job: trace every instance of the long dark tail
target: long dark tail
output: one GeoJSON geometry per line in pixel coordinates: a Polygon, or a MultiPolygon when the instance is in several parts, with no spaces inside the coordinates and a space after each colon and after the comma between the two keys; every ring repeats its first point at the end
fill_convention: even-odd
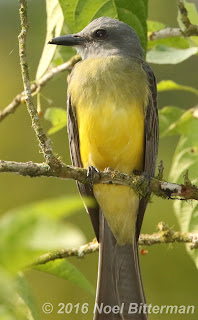
{"type": "Polygon", "coordinates": [[[100,245],[99,258],[98,279],[94,319],[95,320],[144,320],[148,319],[145,308],[146,304],[143,289],[140,271],[137,244],[136,239],[132,245],[119,246],[116,241],[102,213],[100,213],[100,245]]]}

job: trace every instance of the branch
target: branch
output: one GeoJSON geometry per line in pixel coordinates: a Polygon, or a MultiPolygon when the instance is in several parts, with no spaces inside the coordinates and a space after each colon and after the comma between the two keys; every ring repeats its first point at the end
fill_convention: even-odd
{"type": "Polygon", "coordinates": [[[38,163],[28,162],[24,163],[22,162],[6,161],[0,160],[0,172],[10,172],[18,174],[24,176],[37,177],[44,176],[49,177],[53,177],[76,180],[84,184],[100,183],[109,184],[115,184],[128,186],[136,191],[141,196],[147,196],[149,191],[150,191],[157,196],[166,199],[175,199],[186,200],[191,199],[198,200],[198,187],[192,184],[189,179],[185,178],[184,184],[181,185],[164,181],[162,181],[157,178],[148,179],[143,175],[130,174],[130,175],[116,171],[108,169],[102,172],[96,172],[95,170],[91,176],[88,175],[86,169],[69,166],[62,163],[60,167],[55,168],[51,169],[47,163],[38,163]]]}
{"type": "MultiPolygon", "coordinates": [[[[149,246],[157,244],[178,243],[190,243],[190,249],[192,250],[198,248],[198,233],[185,233],[177,231],[172,230],[161,221],[158,225],[159,232],[151,234],[141,234],[139,238],[138,245],[141,246],[149,246]]],[[[78,248],[70,249],[63,249],[41,255],[31,266],[32,267],[39,265],[44,264],[50,261],[53,261],[57,259],[62,259],[67,258],[73,256],[80,258],[84,258],[88,254],[96,252],[99,250],[99,244],[95,238],[93,241],[78,248]]]]}
{"type": "Polygon", "coordinates": [[[22,77],[24,88],[26,105],[32,121],[32,126],[39,142],[39,144],[46,161],[52,168],[60,166],[60,162],[54,155],[52,150],[51,141],[45,134],[39,120],[38,114],[33,104],[32,100],[31,91],[31,87],[29,77],[28,66],[26,54],[26,42],[28,26],[27,11],[27,0],[20,0],[20,9],[19,11],[20,15],[21,27],[21,31],[18,38],[19,42],[19,53],[21,69],[22,77]]]}
{"type": "Polygon", "coordinates": [[[148,41],[152,41],[166,38],[174,37],[178,37],[183,36],[183,31],[179,28],[167,28],[157,31],[148,33],[148,41]]]}
{"type": "MultiPolygon", "coordinates": [[[[54,77],[61,72],[66,71],[71,71],[74,65],[80,60],[80,56],[76,55],[66,62],[58,66],[51,69],[40,78],[39,80],[34,82],[30,87],[31,93],[39,93],[41,90],[48,82],[50,80],[54,77]]],[[[25,99],[26,96],[24,91],[23,91],[14,98],[10,104],[1,111],[0,112],[0,121],[1,121],[9,115],[9,114],[14,113],[21,103],[24,103],[25,99]]]]}
{"type": "Polygon", "coordinates": [[[149,33],[148,38],[149,41],[151,41],[165,38],[176,37],[184,36],[187,37],[194,36],[198,36],[198,26],[191,23],[188,17],[188,12],[184,5],[183,0],[178,0],[178,6],[181,16],[181,20],[185,27],[185,30],[183,30],[179,28],[167,28],[154,32],[149,33]]]}

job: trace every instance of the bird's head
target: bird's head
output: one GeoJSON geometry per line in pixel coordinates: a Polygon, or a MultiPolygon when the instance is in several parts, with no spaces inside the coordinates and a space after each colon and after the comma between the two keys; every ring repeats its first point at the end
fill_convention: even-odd
{"type": "Polygon", "coordinates": [[[132,56],[140,58],[143,58],[143,50],[140,43],[139,39],[136,33],[130,26],[125,23],[111,18],[105,17],[101,17],[94,20],[89,24],[81,31],[75,34],[65,35],[58,37],[52,39],[48,44],[53,44],[66,46],[70,46],[74,47],[81,56],[83,60],[90,57],[101,57],[114,55],[118,55],[130,57],[132,56]]]}

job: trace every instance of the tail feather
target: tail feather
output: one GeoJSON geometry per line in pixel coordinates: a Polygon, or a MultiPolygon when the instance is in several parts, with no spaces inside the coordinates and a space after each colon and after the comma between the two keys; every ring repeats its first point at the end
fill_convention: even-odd
{"type": "Polygon", "coordinates": [[[96,300],[94,320],[144,320],[148,319],[144,309],[139,306],[145,306],[145,298],[142,284],[139,263],[137,243],[135,239],[133,245],[129,245],[119,246],[116,241],[102,213],[100,213],[100,228],[101,232],[100,237],[100,246],[99,261],[98,280],[96,300]]]}

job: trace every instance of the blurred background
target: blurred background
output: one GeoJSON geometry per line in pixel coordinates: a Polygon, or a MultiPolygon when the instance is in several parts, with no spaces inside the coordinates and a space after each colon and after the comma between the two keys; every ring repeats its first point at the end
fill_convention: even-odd
{"type": "MultiPolygon", "coordinates": [[[[195,305],[197,309],[195,315],[150,315],[150,320],[158,319],[165,320],[197,319],[198,315],[197,288],[198,280],[196,267],[187,254],[184,244],[176,244],[172,245],[160,245],[149,247],[147,255],[140,257],[144,287],[148,303],[155,305],[195,305]]],[[[91,319],[94,302],[94,296],[68,281],[33,270],[26,272],[26,277],[39,306],[39,311],[43,320],[68,319],[91,319]],[[49,315],[43,314],[41,308],[44,302],[51,302],[58,311],[58,303],[89,303],[90,311],[88,315],[64,315],[53,313],[49,315]]],[[[20,71],[18,52],[18,35],[20,31],[20,24],[18,11],[19,7],[18,0],[0,0],[0,36],[1,40],[0,61],[0,108],[3,109],[13,98],[16,94],[22,91],[22,83],[20,71]]],[[[69,197],[77,193],[76,182],[49,178],[37,178],[33,179],[5,173],[0,175],[0,214],[2,215],[10,209],[35,201],[63,196],[69,197]]],[[[14,114],[10,116],[0,123],[0,159],[6,160],[43,162],[25,105],[21,105],[14,114]]],[[[45,0],[29,0],[29,16],[28,55],[30,78],[34,80],[37,67],[42,51],[45,39],[46,29],[45,0]]],[[[197,64],[197,57],[195,56],[179,64],[175,65],[152,65],[155,74],[158,82],[163,79],[171,79],[181,84],[192,86],[198,89],[197,64]]],[[[180,230],[173,211],[171,200],[162,200],[153,196],[152,202],[147,210],[142,229],[142,233],[151,233],[156,231],[156,226],[159,221],[163,221],[175,230],[180,230]]],[[[149,0],[149,19],[162,22],[171,27],[177,26],[177,14],[176,1],[168,0],[149,0]]],[[[52,101],[52,106],[66,108],[66,72],[55,78],[43,89],[42,94],[52,101]]],[[[185,109],[192,107],[196,104],[196,98],[192,94],[183,91],[177,92],[159,93],[159,108],[169,105],[181,107],[185,109]]],[[[94,286],[96,285],[97,271],[97,254],[92,254],[83,259],[70,258],[70,261],[82,271],[94,286]]],[[[178,140],[176,136],[160,140],[158,161],[163,159],[165,168],[165,178],[167,180],[173,154],[178,140]]],[[[54,150],[59,155],[65,163],[70,164],[67,135],[65,128],[52,136],[54,150]]],[[[83,209],[68,221],[79,226],[86,236],[87,241],[91,241],[94,236],[89,218],[83,209]]],[[[43,111],[50,106],[43,98],[42,105],[43,111]]],[[[47,121],[42,120],[46,132],[50,126],[47,121]]]]}

